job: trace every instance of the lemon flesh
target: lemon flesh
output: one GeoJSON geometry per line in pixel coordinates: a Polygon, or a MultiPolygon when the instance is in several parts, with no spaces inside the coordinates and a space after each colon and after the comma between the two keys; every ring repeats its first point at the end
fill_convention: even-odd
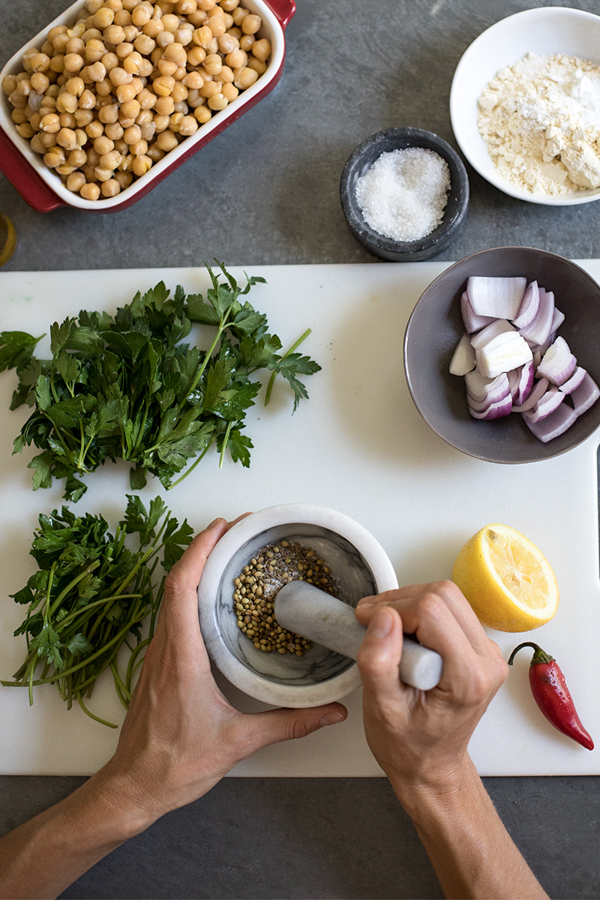
{"type": "Polygon", "coordinates": [[[559,601],[558,587],[552,568],[541,552],[529,539],[511,527],[496,523],[483,528],[472,537],[461,550],[455,562],[452,577],[467,599],[483,624],[500,631],[519,632],[534,629],[548,622],[556,613],[559,601]]]}

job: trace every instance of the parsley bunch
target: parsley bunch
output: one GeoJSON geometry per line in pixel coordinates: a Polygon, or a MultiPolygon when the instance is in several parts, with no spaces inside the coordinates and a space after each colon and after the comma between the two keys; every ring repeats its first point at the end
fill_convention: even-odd
{"type": "Polygon", "coordinates": [[[51,360],[41,360],[33,355],[38,339],[24,332],[0,333],[0,371],[15,367],[19,381],[11,402],[11,410],[25,403],[35,408],[14,443],[14,453],[32,444],[43,452],[32,459],[34,489],[51,486],[53,478],[65,478],[65,499],[77,501],[87,489],[81,478],[108,460],[124,459],[131,463],[130,482],[132,490],[145,486],[147,471],[155,475],[167,489],[179,483],[215,445],[222,461],[227,448],[233,461],[249,467],[252,442],[243,432],[246,411],[253,405],[261,385],[249,377],[261,368],[283,376],[294,392],[294,410],[307,391],[299,376],[314,374],[321,366],[294,350],[311,331],[307,331],[287,353],[281,354],[281,340],[269,332],[267,318],[241,298],[263,277],[248,277],[243,290],[220,263],[221,278],[208,267],[212,286],[205,294],[186,295],[179,285],[173,297],[162,282],[114,314],[81,311],[77,317],[51,325],[51,360]],[[194,323],[216,329],[208,352],[184,342],[194,323]],[[186,473],[173,480],[188,465],[186,473]]]}
{"type": "Polygon", "coordinates": [[[67,508],[40,517],[30,552],[38,564],[38,571],[29,578],[26,586],[12,596],[17,603],[28,605],[27,616],[14,633],[27,635],[27,655],[11,682],[1,682],[9,686],[28,686],[31,705],[34,686],[53,683],[69,707],[76,701],[88,715],[104,724],[114,726],[90,712],[83,699],[91,697],[97,677],[107,669],[111,670],[119,699],[127,709],[131,697],[133,677],[143,659],[142,653],[152,637],[164,587],[165,574],[179,558],[191,540],[192,530],[185,520],[181,527],[159,497],[150,502],[148,511],[139,497],[128,495],[127,509],[113,536],[103,516],[86,514],[77,517],[67,508]],[[123,646],[131,651],[124,676],[119,673],[117,658],[123,646]],[[137,550],[130,550],[125,545],[127,535],[137,535],[137,550]],[[149,635],[142,640],[141,627],[149,615],[149,635]],[[161,579],[155,575],[160,553],[163,572],[161,579]]]}

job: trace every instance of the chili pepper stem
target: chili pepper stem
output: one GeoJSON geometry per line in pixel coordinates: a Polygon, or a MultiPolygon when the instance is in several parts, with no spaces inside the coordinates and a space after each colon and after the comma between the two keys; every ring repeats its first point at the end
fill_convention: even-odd
{"type": "Polygon", "coordinates": [[[518,651],[525,647],[530,647],[534,650],[534,654],[531,660],[531,665],[542,663],[547,664],[554,661],[554,657],[547,653],[537,644],[533,642],[528,641],[520,644],[513,650],[507,663],[512,666],[515,655],[518,651]]]}

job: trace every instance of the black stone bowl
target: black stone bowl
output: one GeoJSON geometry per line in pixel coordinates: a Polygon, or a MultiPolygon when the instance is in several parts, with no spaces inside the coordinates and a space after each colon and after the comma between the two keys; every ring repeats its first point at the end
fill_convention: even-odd
{"type": "Polygon", "coordinates": [[[600,286],[588,273],[568,259],[547,251],[521,247],[504,247],[480,251],[451,265],[427,287],[417,303],[409,320],[404,337],[404,365],[409,390],[417,409],[432,430],[453,447],[473,457],[496,463],[528,463],[555,457],[571,449],[589,437],[600,426],[600,399],[564,433],[546,444],[537,440],[517,413],[493,421],[475,420],[468,412],[464,379],[450,374],[448,367],[455,347],[464,330],[460,310],[460,298],[469,276],[525,276],[528,282],[535,280],[547,290],[554,292],[556,305],[565,315],[565,320],[558,330],[583,368],[600,384],[600,286]]]}
{"type": "Polygon", "coordinates": [[[351,231],[356,239],[371,253],[384,259],[397,262],[426,260],[442,252],[460,232],[466,218],[469,198],[469,182],[464,164],[454,149],[445,141],[431,132],[411,127],[402,127],[381,131],[368,138],[355,149],[343,169],[340,186],[340,195],[342,207],[351,231]],[[382,153],[414,147],[428,149],[437,153],[448,162],[450,173],[451,185],[442,223],[429,234],[419,240],[403,242],[394,240],[379,234],[366,223],[356,198],[356,183],[382,153]]]}

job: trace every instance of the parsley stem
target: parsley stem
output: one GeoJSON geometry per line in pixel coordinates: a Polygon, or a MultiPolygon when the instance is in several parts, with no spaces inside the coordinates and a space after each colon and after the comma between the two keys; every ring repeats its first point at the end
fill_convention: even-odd
{"type": "Polygon", "coordinates": [[[219,464],[219,468],[223,468],[224,456],[225,452],[229,439],[230,434],[234,423],[233,421],[229,421],[223,441],[220,455],[219,464]]]}
{"type": "Polygon", "coordinates": [[[195,461],[180,478],[168,487],[167,489],[170,490],[175,487],[179,484],[193,471],[200,461],[201,461],[212,444],[212,437],[211,439],[202,453],[197,458],[195,461]]]}
{"type": "MultiPolygon", "coordinates": [[[[311,333],[312,329],[308,328],[299,338],[283,355],[280,361],[286,358],[298,348],[311,333]]],[[[275,379],[277,373],[275,369],[272,373],[267,386],[264,403],[264,407],[269,403],[275,379]]]]}
{"type": "Polygon", "coordinates": [[[93,611],[94,608],[104,605],[117,599],[137,599],[142,597],[143,595],[139,593],[133,593],[129,594],[124,594],[105,597],[84,606],[72,612],[60,621],[61,630],[71,623],[74,619],[87,613],[93,611]]]}
{"type": "Polygon", "coordinates": [[[94,560],[86,569],[73,579],[69,583],[57,597],[53,603],[49,611],[49,615],[53,615],[69,592],[89,574],[99,567],[100,563],[100,560],[94,560]]]}
{"type": "Polygon", "coordinates": [[[85,705],[82,700],[81,696],[78,696],[78,702],[83,711],[91,718],[99,723],[107,726],[113,728],[117,728],[117,725],[106,720],[96,715],[89,710],[85,705]]]}

